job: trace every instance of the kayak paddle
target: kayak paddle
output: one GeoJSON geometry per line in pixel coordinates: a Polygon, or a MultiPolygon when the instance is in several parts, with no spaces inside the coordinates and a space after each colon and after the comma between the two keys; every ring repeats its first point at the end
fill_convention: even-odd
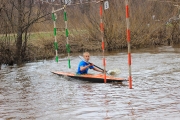
{"type": "MultiPolygon", "coordinates": [[[[118,69],[114,69],[116,70],[109,70],[105,72],[110,75],[115,75],[120,73],[120,70],[118,69]]],[[[89,64],[91,64],[93,63],[89,62],[85,61],[83,57],[81,56],[79,56],[80,59],[89,64]]],[[[94,66],[98,68],[99,69],[104,71],[105,70],[101,68],[93,64],[93,65],[94,66]]]]}

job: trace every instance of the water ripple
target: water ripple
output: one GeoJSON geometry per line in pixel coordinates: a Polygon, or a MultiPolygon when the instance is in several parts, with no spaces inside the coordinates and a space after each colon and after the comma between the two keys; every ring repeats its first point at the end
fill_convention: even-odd
{"type": "MultiPolygon", "coordinates": [[[[79,61],[79,57],[72,57],[72,69],[68,69],[67,65],[67,61],[61,60],[58,64],[51,60],[47,61],[41,61],[34,63],[28,63],[20,67],[15,66],[9,67],[4,66],[1,71],[0,78],[0,118],[5,119],[19,119],[30,120],[34,119],[43,120],[50,120],[48,119],[57,120],[61,119],[64,120],[93,120],[91,119],[100,120],[110,120],[129,119],[133,120],[138,119],[161,119],[166,120],[173,119],[178,120],[180,117],[180,81],[179,77],[180,71],[180,55],[171,51],[171,53],[134,53],[132,54],[133,58],[132,70],[133,82],[133,89],[128,89],[128,82],[119,84],[115,83],[110,84],[98,83],[92,83],[58,76],[51,73],[50,71],[64,71],[75,72],[79,61]]],[[[121,54],[113,55],[109,54],[107,57],[107,69],[120,68],[121,70],[119,77],[123,77],[128,78],[127,54],[121,54]]],[[[101,65],[101,58],[98,56],[92,56],[91,58],[97,65],[101,65]]],[[[89,72],[96,73],[91,71],[89,72]]]]}

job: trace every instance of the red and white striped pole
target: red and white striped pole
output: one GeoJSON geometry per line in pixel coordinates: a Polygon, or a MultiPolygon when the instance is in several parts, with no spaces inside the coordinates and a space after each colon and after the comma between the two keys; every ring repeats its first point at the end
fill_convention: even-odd
{"type": "Polygon", "coordinates": [[[103,40],[104,36],[104,31],[103,18],[102,19],[103,15],[103,0],[101,0],[100,3],[100,29],[101,33],[102,45],[103,59],[104,73],[104,83],[106,83],[106,62],[104,53],[105,49],[104,38],[103,40]]]}
{"type": "Polygon", "coordinates": [[[125,0],[126,8],[126,17],[127,29],[126,33],[127,31],[127,36],[128,50],[128,58],[129,72],[129,88],[132,89],[132,82],[131,67],[131,53],[130,38],[130,29],[129,14],[129,4],[128,6],[129,0],[125,0]]]}

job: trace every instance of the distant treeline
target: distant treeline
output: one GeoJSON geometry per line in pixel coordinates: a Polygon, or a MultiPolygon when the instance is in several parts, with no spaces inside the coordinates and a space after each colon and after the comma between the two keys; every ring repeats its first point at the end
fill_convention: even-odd
{"type": "MultiPolygon", "coordinates": [[[[70,2],[62,0],[0,0],[0,40],[0,64],[7,64],[11,65],[15,63],[20,64],[27,61],[32,61],[36,59],[52,58],[56,54],[53,45],[54,40],[53,33],[53,23],[51,16],[52,6],[56,10],[62,8],[66,2],[67,4],[66,9],[67,13],[69,36],[69,43],[71,48],[71,52],[90,51],[101,51],[101,35],[99,27],[100,26],[99,5],[100,7],[98,0],[71,0],[70,2]],[[46,36],[50,33],[50,37],[43,37],[41,32],[47,32],[46,36]]],[[[130,16],[131,44],[132,48],[139,48],[164,45],[171,45],[180,43],[180,10],[178,6],[178,0],[165,1],[143,0],[129,0],[130,16]]],[[[103,11],[104,33],[105,45],[106,51],[121,49],[127,48],[126,35],[125,1],[126,0],[109,0],[109,9],[103,11]]],[[[64,31],[65,29],[65,25],[63,15],[63,10],[56,13],[57,18],[56,23],[58,32],[57,36],[58,40],[58,53],[62,53],[66,52],[66,46],[65,48],[66,40],[64,31]]]]}

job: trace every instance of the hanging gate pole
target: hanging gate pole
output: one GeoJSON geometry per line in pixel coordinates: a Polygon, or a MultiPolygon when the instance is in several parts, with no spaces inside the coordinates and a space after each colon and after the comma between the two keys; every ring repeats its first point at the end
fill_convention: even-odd
{"type": "Polygon", "coordinates": [[[131,67],[131,53],[130,38],[130,29],[129,14],[129,4],[128,6],[129,1],[127,0],[125,0],[126,8],[126,18],[127,28],[126,33],[127,31],[127,36],[128,50],[128,58],[129,72],[129,88],[132,89],[132,82],[131,67]]]}
{"type": "Polygon", "coordinates": [[[104,55],[105,49],[104,36],[104,31],[103,18],[103,2],[104,4],[103,0],[101,0],[100,3],[100,29],[101,33],[102,45],[103,59],[104,73],[104,83],[106,83],[106,66],[105,53],[104,55]]]}

